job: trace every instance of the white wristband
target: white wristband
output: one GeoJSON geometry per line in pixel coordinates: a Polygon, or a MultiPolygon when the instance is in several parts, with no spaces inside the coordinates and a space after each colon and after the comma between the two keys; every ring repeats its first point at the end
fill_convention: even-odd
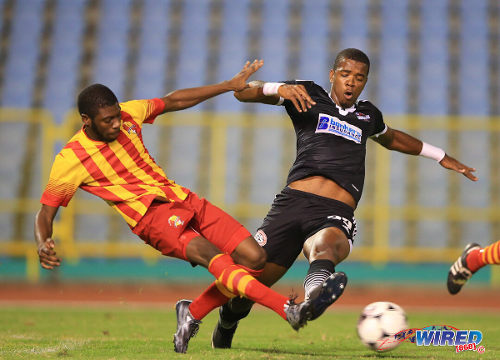
{"type": "Polygon", "coordinates": [[[282,85],[284,85],[284,83],[268,82],[266,82],[263,87],[263,94],[267,96],[278,95],[278,88],[282,85]]]}
{"type": "Polygon", "coordinates": [[[444,150],[440,148],[434,146],[423,142],[422,149],[419,155],[432,159],[433,159],[439,162],[444,158],[446,154],[444,150]]]}

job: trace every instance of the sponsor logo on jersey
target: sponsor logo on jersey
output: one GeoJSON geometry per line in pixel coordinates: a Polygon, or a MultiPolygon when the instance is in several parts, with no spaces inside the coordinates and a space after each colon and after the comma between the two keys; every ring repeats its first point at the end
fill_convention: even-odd
{"type": "Polygon", "coordinates": [[[254,237],[260,246],[263,247],[267,242],[267,237],[263,230],[259,229],[254,236],[254,237]]]}
{"type": "Polygon", "coordinates": [[[347,122],[341,120],[336,117],[320,113],[317,126],[315,133],[326,133],[336,135],[355,142],[356,143],[360,144],[362,139],[362,130],[359,128],[347,122]]]}
{"type": "Polygon", "coordinates": [[[181,226],[185,223],[184,222],[180,217],[176,215],[172,215],[168,220],[169,225],[178,228],[176,227],[181,226]]]}
{"type": "Polygon", "coordinates": [[[136,125],[131,123],[132,122],[124,122],[123,125],[124,130],[126,130],[129,134],[134,133],[132,134],[137,134],[137,133],[136,129],[135,131],[136,125]]]}
{"type": "Polygon", "coordinates": [[[365,121],[369,121],[370,119],[370,115],[365,114],[361,112],[355,112],[355,114],[359,120],[365,121]]]}

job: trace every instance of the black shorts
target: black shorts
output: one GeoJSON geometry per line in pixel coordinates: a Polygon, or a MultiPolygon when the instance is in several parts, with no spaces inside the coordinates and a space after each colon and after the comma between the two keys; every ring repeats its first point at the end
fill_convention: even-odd
{"type": "Polygon", "coordinates": [[[351,245],[356,232],[356,223],[353,209],[345,203],[332,199],[286,187],[281,193],[276,196],[271,208],[260,227],[255,235],[255,240],[267,251],[268,261],[289,268],[294,262],[302,250],[304,242],[311,236],[324,228],[333,227],[341,229],[349,240],[351,245]]]}

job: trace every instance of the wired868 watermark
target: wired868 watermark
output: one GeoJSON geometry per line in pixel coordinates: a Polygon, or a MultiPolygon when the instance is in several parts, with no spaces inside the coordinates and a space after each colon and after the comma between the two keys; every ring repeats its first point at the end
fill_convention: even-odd
{"type": "Polygon", "coordinates": [[[483,336],[482,332],[478,330],[461,330],[449,325],[433,325],[422,328],[414,328],[404,330],[395,335],[395,339],[400,342],[407,341],[414,343],[418,346],[451,346],[455,347],[455,352],[457,353],[465,351],[475,351],[479,353],[485,353],[485,347],[479,344],[482,342],[483,336]]]}

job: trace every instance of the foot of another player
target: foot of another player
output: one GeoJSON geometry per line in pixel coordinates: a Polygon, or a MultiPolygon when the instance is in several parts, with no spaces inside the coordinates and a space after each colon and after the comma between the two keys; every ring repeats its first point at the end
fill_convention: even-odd
{"type": "Polygon", "coordinates": [[[447,288],[450,294],[454,295],[458,293],[466,282],[470,279],[474,272],[469,269],[466,258],[469,253],[474,250],[481,248],[479,244],[475,243],[469,243],[465,248],[460,256],[450,268],[448,275],[447,282],[447,288]]]}
{"type": "Polygon", "coordinates": [[[293,329],[297,330],[306,325],[307,321],[316,319],[332,304],[342,295],[347,283],[347,277],[345,273],[341,272],[336,272],[331,275],[324,281],[318,294],[316,297],[305,301],[299,304],[291,304],[287,310],[287,319],[293,329]]]}
{"type": "Polygon", "coordinates": [[[219,313],[220,317],[213,332],[212,337],[212,343],[211,341],[212,348],[231,348],[232,340],[238,325],[238,322],[235,322],[233,326],[228,327],[224,327],[222,321],[223,323],[223,307],[219,307],[219,313]]]}
{"type": "Polygon", "coordinates": [[[177,330],[175,334],[173,339],[174,347],[175,352],[182,353],[186,353],[188,346],[189,340],[197,334],[201,321],[194,319],[189,310],[189,306],[192,302],[188,300],[181,300],[176,303],[177,325],[177,330]]]}
{"type": "Polygon", "coordinates": [[[344,291],[347,284],[347,275],[343,272],[335,272],[326,279],[321,286],[321,289],[317,297],[311,299],[311,305],[310,318],[307,320],[313,320],[317,318],[332,304],[342,295],[344,291]]]}
{"type": "MultiPolygon", "coordinates": [[[[307,300],[299,304],[290,303],[286,311],[287,315],[287,320],[294,329],[297,330],[306,325],[307,321],[316,319],[332,304],[342,295],[347,283],[347,277],[345,273],[341,272],[336,272],[324,281],[317,296],[312,299],[307,300]]],[[[212,334],[212,348],[231,348],[232,344],[232,340],[238,325],[238,321],[229,327],[222,327],[222,310],[220,313],[221,318],[218,322],[212,334]]]]}

